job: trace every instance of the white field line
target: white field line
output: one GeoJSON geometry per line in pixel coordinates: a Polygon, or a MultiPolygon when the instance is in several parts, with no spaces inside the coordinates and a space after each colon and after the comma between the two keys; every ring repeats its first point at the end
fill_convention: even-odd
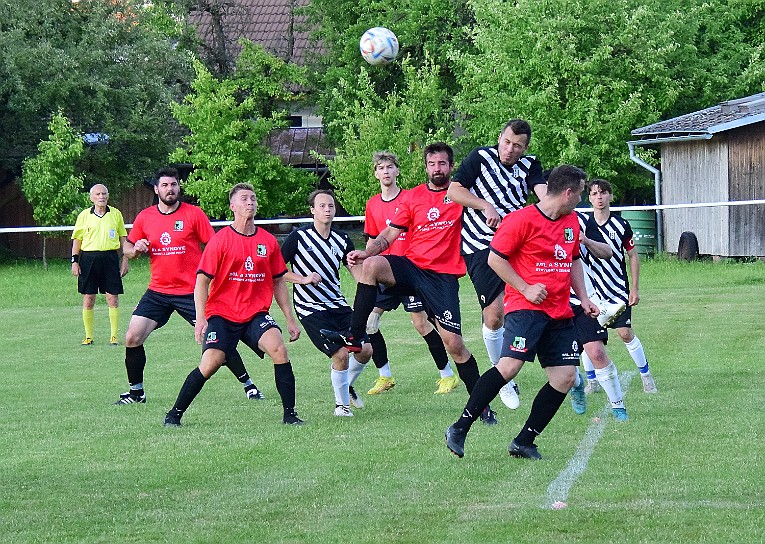
{"type": "MultiPolygon", "coordinates": [[[[607,421],[612,421],[611,414],[611,404],[607,401],[605,406],[599,411],[587,430],[574,455],[569,461],[567,465],[548,487],[547,494],[543,508],[548,509],[552,508],[554,503],[566,501],[570,490],[576,480],[586,469],[590,458],[598,441],[601,437],[607,421]]],[[[619,375],[623,396],[627,393],[630,382],[636,373],[635,371],[628,371],[619,375]]]]}

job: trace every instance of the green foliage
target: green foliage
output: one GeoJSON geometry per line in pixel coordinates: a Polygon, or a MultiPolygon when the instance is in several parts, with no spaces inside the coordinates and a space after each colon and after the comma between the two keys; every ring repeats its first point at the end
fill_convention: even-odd
{"type": "Polygon", "coordinates": [[[249,42],[243,42],[243,50],[239,59],[235,76],[218,81],[198,60],[194,65],[197,75],[192,85],[193,92],[180,103],[172,104],[173,115],[191,131],[184,139],[185,146],[174,151],[171,156],[171,161],[192,163],[195,168],[185,185],[185,191],[197,198],[200,205],[209,216],[222,218],[231,215],[227,195],[230,188],[238,182],[249,182],[255,187],[258,198],[258,211],[260,216],[268,217],[285,213],[296,213],[305,209],[304,200],[316,179],[310,174],[282,164],[279,158],[272,155],[264,143],[265,138],[274,130],[286,127],[285,112],[280,109],[280,104],[298,98],[292,89],[306,82],[301,68],[286,63],[249,42]]]}
{"type": "Polygon", "coordinates": [[[83,153],[83,142],[79,134],[75,133],[67,119],[59,112],[53,116],[49,124],[50,135],[48,140],[41,141],[38,146],[39,155],[25,159],[23,166],[22,190],[33,209],[33,216],[38,226],[54,226],[64,224],[74,224],[77,215],[88,203],[88,196],[80,191],[83,184],[83,176],[75,174],[75,165],[83,153]]]}
{"type": "Polygon", "coordinates": [[[623,197],[640,195],[650,199],[651,180],[629,160],[626,145],[632,129],[708,106],[723,100],[759,91],[764,81],[760,44],[748,44],[739,28],[737,14],[724,9],[729,2],[706,3],[633,0],[520,0],[512,3],[501,0],[470,0],[478,19],[472,34],[477,53],[456,51],[452,58],[458,65],[460,90],[457,99],[458,110],[466,115],[467,140],[473,144],[496,140],[498,130],[509,117],[528,118],[534,130],[532,149],[547,166],[568,162],[584,167],[590,175],[611,179],[623,197]]]}
{"type": "Polygon", "coordinates": [[[78,133],[106,133],[110,143],[88,148],[79,167],[85,175],[85,186],[104,181],[114,196],[161,165],[180,138],[168,106],[191,75],[188,53],[159,31],[158,14],[138,0],[109,1],[85,0],[75,3],[65,0],[19,0],[0,4],[0,124],[0,178],[20,175],[22,159],[35,153],[35,144],[46,136],[46,121],[53,112],[61,110],[78,133]]]}
{"type": "Polygon", "coordinates": [[[400,89],[396,88],[382,96],[376,93],[367,68],[361,67],[353,80],[342,79],[331,93],[345,107],[335,112],[334,119],[327,124],[327,129],[339,135],[339,154],[328,163],[338,198],[351,214],[363,215],[366,201],[379,191],[379,185],[373,175],[372,155],[374,151],[387,150],[397,153],[400,163],[400,186],[411,187],[424,182],[424,166],[422,150],[426,145],[435,141],[450,141],[450,121],[447,107],[447,94],[441,84],[438,67],[428,58],[420,69],[416,68],[408,57],[401,62],[403,81],[400,89]]]}

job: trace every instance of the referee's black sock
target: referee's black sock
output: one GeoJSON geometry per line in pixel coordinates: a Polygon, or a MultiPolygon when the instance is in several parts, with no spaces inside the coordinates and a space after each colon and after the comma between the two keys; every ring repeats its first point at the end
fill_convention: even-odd
{"type": "Polygon", "coordinates": [[[128,381],[131,386],[133,385],[142,383],[144,378],[144,370],[146,362],[146,357],[143,344],[135,347],[125,347],[125,364],[127,372],[128,381]]]}
{"type": "Polygon", "coordinates": [[[439,370],[444,370],[448,363],[448,356],[442,339],[435,328],[432,331],[423,337],[427,344],[432,357],[436,365],[439,370]]]}
{"type": "Polygon", "coordinates": [[[294,412],[296,394],[295,389],[295,378],[292,367],[291,362],[281,364],[274,364],[274,371],[276,387],[281,399],[285,414],[294,412]]]}
{"type": "Polygon", "coordinates": [[[189,375],[188,375],[180,391],[177,399],[172,409],[178,414],[183,414],[203,387],[207,380],[197,366],[189,375]]]}
{"type": "Polygon", "coordinates": [[[554,389],[548,381],[539,391],[533,401],[530,414],[523,428],[514,440],[521,445],[532,445],[537,435],[539,436],[552,419],[562,404],[566,397],[566,393],[562,393],[554,389]]]}
{"type": "Polygon", "coordinates": [[[480,415],[489,403],[496,397],[500,390],[507,382],[496,367],[492,367],[482,375],[475,385],[461,416],[454,425],[456,428],[469,429],[472,424],[480,415]]]}
{"type": "Polygon", "coordinates": [[[379,331],[368,336],[373,350],[373,355],[372,359],[377,369],[381,368],[388,363],[388,355],[386,342],[381,332],[379,331]]]}
{"type": "Polygon", "coordinates": [[[362,339],[366,333],[366,326],[369,316],[374,309],[377,297],[378,289],[376,285],[358,283],[353,308],[354,308],[351,321],[351,332],[355,339],[362,339]]]}
{"type": "Polygon", "coordinates": [[[472,394],[474,388],[480,377],[477,363],[472,353],[470,357],[466,362],[460,364],[456,364],[459,376],[465,385],[468,392],[472,394]]]}

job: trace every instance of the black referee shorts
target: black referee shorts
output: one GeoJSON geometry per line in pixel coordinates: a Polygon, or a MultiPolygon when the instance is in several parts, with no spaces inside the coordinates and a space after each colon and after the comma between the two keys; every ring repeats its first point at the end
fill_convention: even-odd
{"type": "Polygon", "coordinates": [[[78,292],[82,294],[107,294],[118,295],[124,293],[122,279],[120,273],[120,266],[118,253],[115,249],[110,251],[82,251],[79,258],[80,272],[78,278],[78,292]]]}

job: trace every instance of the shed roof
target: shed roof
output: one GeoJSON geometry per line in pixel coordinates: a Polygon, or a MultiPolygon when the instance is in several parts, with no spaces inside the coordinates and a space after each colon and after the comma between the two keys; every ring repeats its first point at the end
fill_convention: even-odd
{"type": "Polygon", "coordinates": [[[273,154],[280,157],[283,164],[299,167],[316,167],[327,164],[322,158],[317,159],[311,155],[311,151],[315,151],[322,157],[334,158],[336,150],[327,143],[323,128],[319,127],[295,127],[276,131],[269,134],[266,142],[273,154]]]}
{"type": "Polygon", "coordinates": [[[632,135],[639,137],[639,141],[663,140],[708,139],[717,133],[763,121],[765,120],[765,93],[759,93],[754,95],[724,102],[706,109],[684,115],[636,129],[631,131],[632,135]]]}

